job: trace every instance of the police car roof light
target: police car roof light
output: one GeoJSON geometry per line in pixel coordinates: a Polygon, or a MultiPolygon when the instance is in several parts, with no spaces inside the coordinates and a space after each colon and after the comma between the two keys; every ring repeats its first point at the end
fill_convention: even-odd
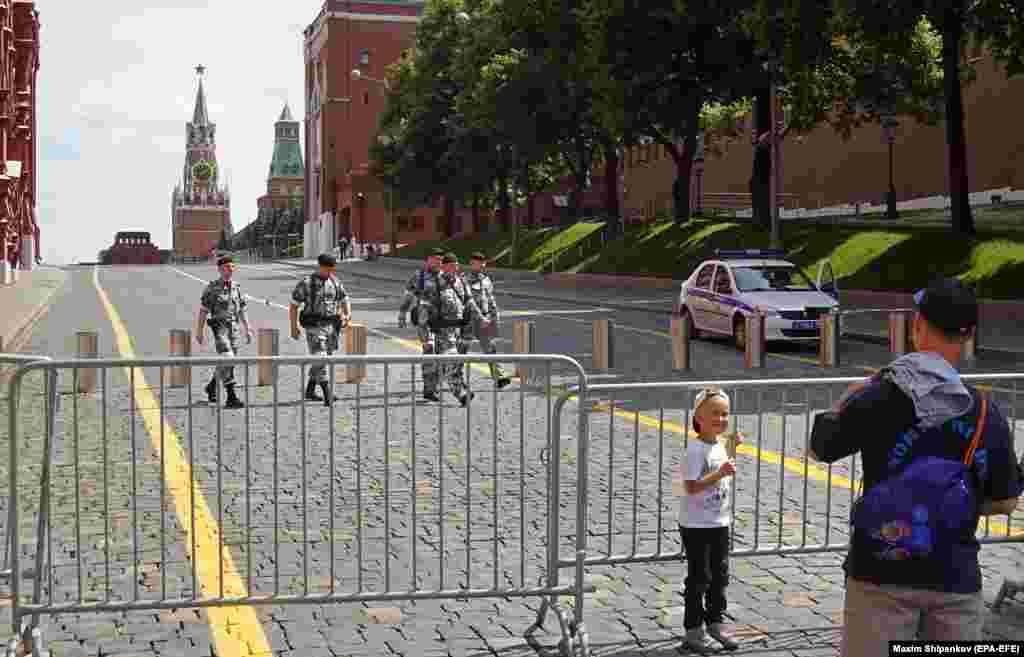
{"type": "Polygon", "coordinates": [[[785,258],[785,252],[780,249],[747,249],[743,250],[723,249],[719,249],[715,251],[715,256],[720,259],[731,259],[754,258],[760,257],[763,258],[785,258]]]}

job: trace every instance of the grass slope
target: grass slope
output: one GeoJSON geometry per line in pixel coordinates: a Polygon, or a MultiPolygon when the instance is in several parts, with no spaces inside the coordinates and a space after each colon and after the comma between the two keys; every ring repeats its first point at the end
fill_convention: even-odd
{"type": "MultiPolygon", "coordinates": [[[[976,209],[977,237],[970,240],[953,234],[943,212],[920,212],[890,223],[877,218],[835,223],[787,221],[783,225],[783,245],[790,257],[814,279],[820,262],[829,259],[844,289],[912,291],[925,285],[936,275],[957,276],[976,286],[980,298],[1011,299],[1024,297],[1024,211],[1018,209],[976,209]]],[[[769,232],[751,223],[714,219],[694,220],[682,227],[667,220],[629,229],[625,235],[602,246],[598,238],[601,224],[581,224],[568,227],[520,231],[518,269],[549,270],[551,255],[557,255],[556,271],[686,278],[701,260],[712,256],[715,249],[762,248],[769,246],[769,232]]],[[[398,256],[419,258],[438,246],[467,259],[470,253],[478,250],[498,259],[497,266],[509,267],[508,253],[512,243],[511,231],[440,242],[420,242],[398,252],[398,256]]]]}

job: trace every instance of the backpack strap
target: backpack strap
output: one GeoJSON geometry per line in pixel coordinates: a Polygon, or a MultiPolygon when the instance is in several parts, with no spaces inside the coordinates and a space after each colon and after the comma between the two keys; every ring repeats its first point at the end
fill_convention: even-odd
{"type": "Polygon", "coordinates": [[[986,418],[987,414],[987,399],[983,396],[979,394],[980,404],[980,409],[979,418],[970,444],[964,458],[963,463],[968,466],[972,465],[976,449],[980,444],[986,418]]]}

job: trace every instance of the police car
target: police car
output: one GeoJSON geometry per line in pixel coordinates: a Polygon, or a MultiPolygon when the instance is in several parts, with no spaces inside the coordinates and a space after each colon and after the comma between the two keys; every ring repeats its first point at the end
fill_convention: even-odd
{"type": "Polygon", "coordinates": [[[731,336],[738,348],[744,349],[746,338],[746,316],[760,309],[765,315],[765,336],[767,341],[793,341],[818,340],[820,335],[817,319],[839,305],[839,292],[830,263],[824,261],[819,267],[817,281],[813,282],[779,250],[760,249],[756,250],[720,250],[715,252],[715,258],[702,263],[681,286],[678,307],[680,314],[689,316],[694,339],[702,333],[731,336]]]}

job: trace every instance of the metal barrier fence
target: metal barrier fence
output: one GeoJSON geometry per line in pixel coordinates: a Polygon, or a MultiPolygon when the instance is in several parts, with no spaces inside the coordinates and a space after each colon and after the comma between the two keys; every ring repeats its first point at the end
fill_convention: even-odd
{"type": "MultiPolygon", "coordinates": [[[[42,361],[51,361],[48,357],[29,355],[0,353],[0,384],[5,384],[16,368],[30,363],[42,361]]],[[[9,506],[7,520],[4,529],[4,553],[2,569],[0,569],[0,578],[7,578],[10,574],[10,553],[12,530],[15,526],[12,519],[13,506],[9,506]]],[[[43,396],[47,404],[56,404],[55,387],[44,384],[43,396]]],[[[13,422],[9,421],[7,425],[8,431],[13,422]]],[[[46,412],[47,420],[53,414],[46,412]]]]}
{"type": "MultiPolygon", "coordinates": [[[[587,571],[607,566],[677,561],[684,557],[673,525],[682,456],[690,434],[694,392],[712,384],[730,393],[733,427],[745,434],[731,491],[731,554],[745,556],[838,552],[848,548],[848,515],[859,485],[857,457],[827,466],[811,463],[806,454],[813,414],[829,407],[855,378],[786,379],[589,385],[581,365],[565,356],[507,354],[460,356],[384,356],[109,359],[32,362],[20,368],[10,382],[10,527],[19,527],[32,486],[20,481],[39,458],[39,514],[33,542],[11,533],[12,627],[43,655],[40,616],[72,612],[113,612],[234,606],[525,597],[542,598],[531,636],[553,611],[558,622],[561,655],[590,654],[583,596],[595,589],[587,571]],[[536,384],[503,391],[489,387],[464,408],[431,404],[429,422],[417,410],[417,365],[484,366],[498,361],[522,364],[536,384]],[[239,412],[196,402],[193,388],[204,385],[192,368],[234,364],[247,408],[239,412]],[[30,372],[42,372],[48,382],[44,444],[36,455],[22,438],[18,402],[30,372]],[[302,403],[308,367],[325,363],[330,381],[340,381],[339,365],[366,365],[369,376],[361,383],[333,385],[342,398],[327,407],[302,403]],[[269,386],[252,385],[251,371],[263,364],[276,372],[269,386]],[[95,371],[99,387],[92,393],[76,393],[85,371],[95,371]],[[563,412],[569,400],[577,403],[574,429],[563,434],[563,412]],[[181,380],[165,374],[181,367],[191,372],[181,380]],[[22,596],[24,579],[34,578],[32,592],[22,596]],[[21,558],[33,560],[34,570],[20,569],[21,558]],[[574,573],[562,584],[561,569],[574,573]]],[[[1015,432],[1021,422],[1019,384],[1024,374],[964,375],[999,404],[1015,432]]],[[[983,542],[1021,541],[1024,535],[1012,519],[983,521],[983,542]]]]}
{"type": "Polygon", "coordinates": [[[569,618],[556,601],[583,588],[560,582],[554,564],[560,525],[571,526],[576,510],[561,510],[559,491],[573,489],[579,480],[542,455],[563,452],[558,433],[549,433],[553,396],[570,384],[585,395],[587,380],[581,365],[569,357],[527,354],[475,355],[461,356],[381,356],[100,359],[29,362],[10,381],[10,526],[17,528],[36,490],[40,509],[34,541],[11,532],[10,566],[14,638],[7,650],[14,656],[20,636],[35,654],[46,654],[39,615],[280,604],[521,597],[551,598],[528,633],[540,626],[551,608],[557,613],[563,654],[574,650],[569,618]],[[466,404],[419,406],[418,364],[463,368],[477,395],[466,404]],[[48,405],[42,448],[23,434],[18,404],[28,374],[41,371],[65,403],[48,405]],[[198,374],[175,386],[167,371],[234,364],[244,410],[208,404],[198,374]],[[530,370],[532,385],[504,391],[477,384],[471,371],[495,362],[520,364],[530,370]],[[332,405],[302,402],[309,366],[324,364],[338,400],[332,405]],[[270,386],[253,386],[252,369],[268,363],[277,371],[270,386]],[[366,365],[368,377],[360,383],[342,384],[344,365],[366,365]],[[77,394],[79,378],[92,372],[97,380],[95,391],[77,394]],[[35,576],[22,570],[23,559],[33,561],[35,576]],[[32,461],[41,462],[37,482],[32,461]],[[24,579],[35,578],[27,595],[24,579]]]}
{"type": "MultiPolygon", "coordinates": [[[[568,436],[563,449],[579,457],[578,537],[575,554],[561,553],[551,569],[575,569],[578,600],[588,582],[585,570],[602,566],[677,561],[684,557],[674,520],[682,493],[681,464],[691,427],[694,394],[711,385],[723,388],[731,398],[732,427],[747,437],[737,450],[737,472],[731,485],[731,555],[736,556],[783,555],[846,551],[849,541],[849,511],[859,491],[857,455],[830,465],[814,463],[807,456],[813,413],[830,408],[849,384],[863,378],[815,378],[616,384],[591,384],[586,391],[587,428],[567,433],[586,437],[586,445],[574,445],[568,436]]],[[[1024,374],[965,375],[963,378],[998,402],[1015,433],[1022,432],[1019,382],[1024,382],[1024,374]]],[[[1024,534],[1012,517],[1004,521],[986,518],[981,523],[981,542],[1023,541],[1024,534]]],[[[581,605],[575,605],[572,627],[585,653],[589,643],[581,605]]],[[[563,430],[560,414],[573,392],[569,390],[554,403],[552,426],[553,436],[563,430]]],[[[1018,450],[1024,449],[1024,440],[1017,439],[1018,450]]]]}

